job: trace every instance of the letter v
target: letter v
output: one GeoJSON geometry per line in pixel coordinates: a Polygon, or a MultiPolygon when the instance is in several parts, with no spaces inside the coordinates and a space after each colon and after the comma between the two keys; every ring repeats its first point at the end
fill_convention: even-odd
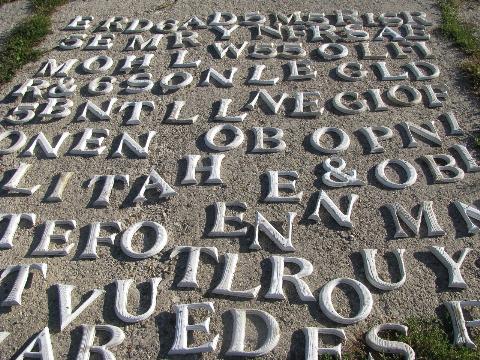
{"type": "Polygon", "coordinates": [[[56,284],[58,292],[59,304],[60,322],[60,326],[61,332],[76,318],[93,302],[102,294],[106,291],[98,289],[94,289],[89,297],[82,304],[78,306],[76,310],[72,312],[72,308],[71,297],[72,292],[76,287],[72,285],[56,284]]]}

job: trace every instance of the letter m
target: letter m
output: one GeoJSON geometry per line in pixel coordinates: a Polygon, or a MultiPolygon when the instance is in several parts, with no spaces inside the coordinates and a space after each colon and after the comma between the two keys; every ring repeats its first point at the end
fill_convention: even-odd
{"type": "Polygon", "coordinates": [[[48,59],[48,61],[44,63],[41,69],[37,72],[37,76],[47,76],[66,77],[73,66],[79,59],[69,59],[64,63],[60,63],[58,66],[56,59],[48,59]]]}
{"type": "Polygon", "coordinates": [[[417,236],[419,236],[422,219],[424,219],[427,227],[427,235],[428,237],[445,235],[445,231],[440,226],[433,210],[433,201],[424,201],[419,206],[416,218],[413,217],[410,212],[405,209],[402,205],[395,203],[386,205],[392,215],[395,226],[395,231],[394,238],[402,238],[409,237],[402,227],[401,222],[405,225],[417,236]]]}

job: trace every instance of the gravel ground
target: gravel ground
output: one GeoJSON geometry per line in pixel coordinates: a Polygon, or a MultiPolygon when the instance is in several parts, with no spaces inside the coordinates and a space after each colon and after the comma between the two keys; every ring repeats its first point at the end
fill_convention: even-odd
{"type": "MultiPolygon", "coordinates": [[[[203,18],[217,10],[229,10],[240,16],[249,11],[265,13],[303,11],[332,13],[336,9],[354,8],[362,13],[375,12],[426,11],[435,24],[428,31],[433,34],[428,44],[437,58],[429,60],[439,66],[442,75],[433,84],[445,84],[450,92],[444,107],[431,109],[422,105],[405,108],[392,107],[386,112],[367,112],[353,116],[340,116],[327,109],[323,115],[313,120],[266,114],[258,109],[251,112],[243,123],[236,124],[248,138],[240,147],[226,153],[222,168],[223,186],[181,186],[185,163],[178,161],[187,154],[207,154],[203,145],[203,134],[214,125],[211,121],[212,103],[222,98],[233,98],[232,111],[239,111],[257,88],[243,83],[251,66],[257,63],[266,64],[265,76],[279,76],[282,80],[268,92],[320,91],[321,104],[338,92],[349,90],[363,92],[370,88],[386,89],[395,84],[378,81],[370,66],[373,61],[360,60],[369,72],[364,82],[346,83],[332,78],[331,72],[340,62],[357,60],[354,44],[347,44],[351,54],[341,61],[323,62],[314,57],[312,67],[319,72],[315,80],[304,82],[283,82],[284,59],[255,60],[214,59],[206,49],[215,39],[213,32],[202,30],[199,37],[202,46],[189,50],[192,59],[202,60],[198,69],[188,69],[195,79],[190,87],[168,95],[159,95],[158,86],[151,92],[129,96],[119,91],[118,85],[111,94],[95,97],[85,96],[87,82],[100,75],[72,72],[79,86],[73,101],[76,109],[88,99],[100,104],[113,96],[118,98],[111,120],[79,122],[74,110],[67,118],[6,127],[24,131],[29,138],[41,131],[50,139],[64,131],[77,134],[87,127],[108,128],[111,132],[104,144],[109,150],[124,130],[134,137],[152,130],[157,131],[147,159],[112,159],[105,153],[93,159],[64,155],[73,143],[71,138],[62,146],[59,158],[21,157],[16,154],[2,156],[4,169],[13,169],[21,162],[32,164],[26,185],[41,184],[40,190],[30,197],[1,196],[0,203],[1,212],[34,212],[39,224],[50,219],[75,219],[78,223],[69,240],[76,246],[66,257],[31,257],[31,252],[38,243],[42,227],[19,227],[13,249],[1,251],[0,265],[41,262],[49,264],[46,281],[36,273],[22,298],[22,305],[2,312],[0,329],[12,333],[0,346],[0,359],[10,358],[32,335],[49,325],[56,359],[75,358],[81,336],[80,325],[106,323],[122,327],[127,339],[113,351],[119,359],[164,359],[173,341],[175,319],[172,304],[213,301],[216,313],[211,315],[211,333],[221,335],[218,352],[203,355],[204,359],[223,358],[230,341],[230,322],[225,312],[232,308],[255,308],[269,312],[279,321],[281,342],[265,359],[302,358],[303,339],[300,331],[304,326],[339,327],[322,314],[317,302],[301,303],[292,286],[286,285],[287,300],[273,301],[265,299],[270,277],[269,257],[274,254],[287,256],[265,239],[261,251],[248,251],[252,235],[238,239],[211,239],[204,235],[212,221],[210,207],[215,201],[243,201],[249,205],[244,220],[253,224],[257,210],[285,232],[285,214],[290,210],[298,213],[293,232],[294,256],[307,259],[314,265],[313,274],[306,280],[316,297],[324,284],[337,277],[352,277],[367,284],[359,251],[365,248],[379,249],[378,265],[381,275],[389,280],[392,267],[382,260],[385,253],[401,248],[406,249],[407,280],[404,286],[391,292],[379,291],[369,285],[374,301],[373,313],[364,321],[347,328],[347,349],[354,339],[373,326],[385,322],[399,322],[411,316],[433,317],[446,313],[441,303],[446,300],[479,298],[480,280],[478,236],[467,236],[464,224],[452,203],[456,200],[471,204],[479,199],[479,174],[467,173],[461,182],[436,185],[418,160],[421,155],[448,153],[454,143],[470,143],[467,137],[445,136],[445,127],[438,121],[437,128],[442,137],[442,146],[434,147],[421,141],[416,149],[405,148],[397,126],[402,120],[420,123],[435,120],[445,111],[453,111],[468,135],[478,127],[478,100],[471,96],[456,66],[463,56],[436,33],[440,13],[433,1],[334,1],[261,1],[182,1],[163,8],[158,1],[140,0],[116,1],[74,1],[61,8],[53,17],[53,31],[41,46],[49,51],[38,63],[27,65],[10,84],[0,89],[0,119],[17,104],[9,94],[15,87],[34,75],[48,57],[63,61],[72,58],[84,59],[108,52],[94,51],[59,51],[54,48],[68,32],[62,30],[75,15],[93,15],[95,25],[113,15],[146,18],[156,22],[170,18],[184,20],[195,14],[203,18]],[[328,157],[313,152],[305,139],[322,125],[343,128],[351,137],[351,147],[342,155],[349,169],[354,169],[368,185],[326,190],[336,203],[352,192],[359,195],[352,217],[354,228],[348,231],[335,225],[324,210],[319,224],[306,220],[313,208],[317,191],[324,188],[318,175],[321,162],[328,157]],[[89,223],[116,219],[127,227],[141,220],[157,221],[166,227],[169,242],[160,254],[147,260],[133,261],[121,253],[117,238],[114,246],[99,245],[99,259],[93,261],[77,260],[87,241],[89,223]],[[210,294],[220,278],[221,267],[203,255],[198,274],[200,289],[187,291],[175,288],[186,260],[167,260],[170,250],[179,245],[216,246],[220,254],[239,253],[240,258],[234,282],[235,289],[247,289],[262,284],[258,300],[236,301],[210,294]],[[132,278],[138,283],[161,275],[156,311],[148,320],[127,326],[116,318],[114,311],[115,279],[132,278]],[[392,220],[384,205],[398,201],[408,209],[425,200],[433,200],[437,218],[447,235],[433,238],[424,236],[393,240],[392,220]],[[305,193],[299,204],[266,204],[263,200],[266,170],[293,170],[298,172],[297,190],[305,193]],[[387,158],[405,159],[416,166],[418,179],[415,185],[401,191],[386,191],[373,177],[374,166],[387,158]],[[56,293],[53,285],[58,283],[76,285],[72,303],[76,305],[89,290],[104,288],[107,292],[90,306],[63,331],[59,331],[56,293]],[[426,248],[432,245],[444,246],[450,255],[466,247],[473,248],[462,267],[468,288],[459,292],[447,288],[448,273],[426,248]],[[177,191],[177,195],[165,201],[155,200],[133,207],[126,201],[152,167],[177,191]],[[250,153],[253,139],[251,129],[257,126],[273,126],[283,129],[288,150],[279,154],[257,155],[250,153]],[[115,186],[107,208],[92,208],[92,190],[85,186],[95,174],[129,174],[131,186],[115,186]],[[366,155],[364,141],[357,133],[362,126],[391,126],[395,137],[385,144],[385,154],[366,155]],[[238,66],[238,77],[233,88],[197,87],[202,73],[211,66],[222,71],[238,66]],[[123,101],[153,100],[157,108],[144,117],[140,125],[126,126],[118,108],[123,101]],[[163,120],[167,105],[176,100],[186,100],[185,114],[200,116],[194,125],[166,125],[163,120]],[[45,203],[44,197],[53,176],[63,171],[75,172],[60,203],[45,203]]],[[[171,49],[166,49],[167,40],[163,38],[153,60],[151,72],[156,83],[173,70],[169,66],[171,49]]],[[[128,35],[118,34],[110,55],[117,60],[130,54],[122,50],[128,35]]],[[[336,290],[335,303],[340,314],[349,315],[349,297],[336,290]]],[[[231,39],[235,44],[251,38],[248,28],[241,28],[231,39]]],[[[140,294],[132,289],[130,310],[135,312],[140,294]]],[[[388,60],[394,70],[412,60],[388,60]]],[[[0,186],[9,179],[12,171],[5,171],[1,178],[0,186]]],[[[202,344],[206,336],[194,336],[194,344],[202,344]]],[[[305,43],[306,50],[313,51],[319,44],[305,43]]],[[[116,75],[121,86],[128,75],[116,75]]]]}

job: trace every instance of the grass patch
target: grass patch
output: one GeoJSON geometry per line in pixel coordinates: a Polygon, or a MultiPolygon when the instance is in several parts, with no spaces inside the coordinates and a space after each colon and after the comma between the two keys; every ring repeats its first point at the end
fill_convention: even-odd
{"type": "Polygon", "coordinates": [[[50,14],[59,6],[65,4],[69,0],[31,0],[33,14],[23,21],[13,29],[6,40],[0,53],[0,84],[6,83],[12,79],[17,71],[27,63],[37,60],[43,53],[43,52],[35,48],[45,37],[50,31],[51,27],[51,23],[50,14]]]}
{"type": "Polygon", "coordinates": [[[462,0],[439,0],[439,6],[441,11],[442,23],[441,27],[442,33],[453,41],[455,45],[463,51],[468,57],[461,67],[466,74],[467,74],[473,88],[478,93],[480,93],[480,43],[475,34],[475,28],[472,24],[467,24],[461,21],[459,15],[459,7],[462,0]]]}
{"type": "Polygon", "coordinates": [[[32,6],[33,11],[38,14],[49,15],[58,7],[67,3],[69,1],[67,0],[30,0],[30,2],[32,6]]]}
{"type": "Polygon", "coordinates": [[[443,33],[448,37],[453,40],[456,45],[467,54],[476,54],[480,53],[480,46],[478,40],[475,35],[475,29],[473,25],[467,24],[460,21],[458,12],[460,3],[458,0],[441,0],[439,4],[442,16],[442,24],[441,28],[443,33]]]}
{"type": "Polygon", "coordinates": [[[415,351],[417,359],[441,360],[445,359],[456,360],[476,360],[480,359],[480,352],[464,347],[457,347],[452,344],[451,339],[453,334],[451,329],[446,330],[441,322],[437,320],[409,319],[406,324],[409,327],[408,336],[399,336],[398,340],[409,344],[415,351]]]}
{"type": "Polygon", "coordinates": [[[42,52],[34,48],[48,33],[50,28],[50,20],[48,16],[40,15],[33,15],[13,29],[5,43],[0,58],[0,83],[5,83],[11,80],[15,74],[17,70],[30,61],[35,61],[41,56],[42,52]]]}
{"type": "MultiPolygon", "coordinates": [[[[451,328],[446,329],[441,321],[437,320],[430,320],[418,318],[414,318],[402,323],[408,327],[408,335],[406,336],[396,333],[387,333],[380,334],[383,338],[391,340],[404,342],[409,345],[414,349],[417,360],[480,360],[480,351],[463,347],[454,346],[451,342],[453,332],[451,328]]],[[[343,350],[342,359],[347,360],[363,360],[367,359],[369,350],[362,341],[358,341],[354,346],[343,350]]],[[[370,351],[375,360],[400,359],[400,357],[392,354],[381,354],[370,351]]],[[[330,356],[322,356],[321,360],[333,360],[334,358],[330,356]]]]}
{"type": "MultiPolygon", "coordinates": [[[[464,72],[474,91],[478,95],[480,95],[480,42],[475,33],[476,29],[474,25],[465,23],[460,20],[459,12],[459,8],[463,0],[437,0],[441,11],[442,23],[441,27],[442,33],[453,41],[455,45],[463,51],[467,55],[467,59],[461,64],[461,68],[464,72]]],[[[480,135],[474,138],[476,146],[480,148],[480,135]]]]}
{"type": "Polygon", "coordinates": [[[465,61],[462,65],[462,69],[470,75],[470,80],[473,86],[477,91],[480,90],[480,56],[478,57],[473,58],[475,59],[465,61]]]}

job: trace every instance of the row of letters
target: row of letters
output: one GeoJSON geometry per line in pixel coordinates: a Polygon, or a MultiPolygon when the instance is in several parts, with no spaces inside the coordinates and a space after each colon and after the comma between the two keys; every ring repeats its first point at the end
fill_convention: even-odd
{"type": "Polygon", "coordinates": [[[194,16],[184,22],[172,19],[161,21],[154,26],[153,22],[147,19],[140,19],[136,18],[130,19],[124,16],[113,16],[103,21],[98,22],[99,26],[93,28],[94,16],[77,16],[63,29],[69,31],[77,31],[91,29],[95,31],[108,31],[128,33],[135,33],[152,30],[164,33],[175,32],[179,30],[194,29],[205,29],[216,26],[233,26],[238,24],[242,26],[268,25],[269,17],[271,21],[270,25],[331,25],[343,27],[349,24],[362,24],[367,27],[378,26],[388,26],[397,27],[405,24],[427,26],[433,25],[424,12],[415,11],[389,12],[378,14],[368,13],[360,14],[357,10],[336,10],[332,13],[326,14],[322,12],[304,12],[296,11],[290,14],[285,14],[279,12],[265,15],[258,12],[248,12],[243,15],[240,21],[234,13],[227,11],[216,11],[207,18],[209,19],[194,16]]]}
{"type": "MultiPolygon", "coordinates": [[[[424,26],[414,25],[403,25],[397,29],[387,26],[377,31],[372,40],[369,32],[360,25],[352,24],[339,29],[332,25],[322,26],[315,25],[306,27],[302,25],[269,27],[270,26],[256,26],[252,36],[253,41],[266,40],[265,35],[269,36],[269,40],[277,40],[286,41],[292,45],[304,41],[310,43],[318,43],[363,42],[373,41],[380,42],[386,41],[397,42],[427,41],[431,38],[424,26]]],[[[89,50],[109,50],[120,41],[114,33],[100,33],[90,36],[85,33],[69,34],[59,42],[58,49],[66,51],[78,49],[89,50]]],[[[195,31],[183,30],[174,32],[166,37],[165,44],[166,49],[184,48],[201,46],[203,44],[199,40],[199,33],[195,31]]],[[[139,34],[128,36],[126,45],[121,45],[125,50],[144,49],[157,51],[160,41],[165,38],[165,34],[155,34],[146,38],[139,34]]],[[[227,41],[232,39],[232,34],[237,30],[238,26],[227,27],[221,26],[216,26],[211,29],[217,35],[215,40],[227,41]]]]}
{"type": "MultiPolygon", "coordinates": [[[[297,212],[288,212],[286,216],[285,233],[283,234],[272,225],[260,212],[256,211],[254,224],[250,225],[244,218],[247,208],[246,202],[235,201],[231,202],[215,202],[212,207],[215,214],[213,224],[205,226],[205,237],[210,238],[240,238],[248,240],[250,250],[262,250],[259,234],[265,235],[280,251],[287,252],[295,251],[293,236],[294,222],[297,212]]],[[[123,254],[132,259],[147,259],[163,251],[168,241],[167,230],[160,224],[153,221],[140,221],[126,228],[118,221],[104,221],[90,224],[82,229],[88,232],[87,241],[78,258],[83,260],[88,259],[98,259],[97,247],[100,243],[114,246],[116,235],[120,236],[119,245],[123,254]],[[149,230],[148,240],[150,244],[148,249],[136,250],[132,244],[136,239],[135,235],[149,230]]],[[[417,213],[413,216],[411,212],[398,203],[387,204],[386,206],[393,220],[395,231],[394,238],[404,238],[413,236],[421,236],[421,226],[423,222],[429,237],[446,235],[434,212],[433,201],[425,201],[417,205],[417,213]]],[[[73,220],[46,220],[38,229],[42,229],[40,239],[29,256],[67,256],[75,245],[70,240],[70,233],[77,228],[77,222],[73,220]],[[64,233],[58,233],[62,228],[64,233]]],[[[314,222],[320,222],[320,212],[325,210],[340,227],[353,228],[352,215],[353,206],[358,197],[354,194],[348,196],[349,205],[345,212],[333,201],[324,190],[316,194],[315,209],[308,214],[308,219],[314,222]]],[[[13,248],[19,225],[28,226],[35,226],[37,218],[35,213],[5,213],[0,215],[4,229],[0,239],[0,249],[7,250],[13,248]]],[[[477,234],[479,230],[480,210],[474,206],[456,200],[454,204],[465,224],[469,234],[477,234]]]]}
{"type": "MultiPolygon", "coordinates": [[[[230,326],[224,325],[224,329],[231,339],[228,347],[224,352],[225,356],[237,358],[249,358],[267,355],[274,350],[281,340],[280,326],[277,320],[266,311],[248,308],[244,309],[232,308],[225,312],[232,320],[230,326]],[[262,337],[256,333],[257,346],[246,346],[247,321],[251,321],[258,326],[261,322],[267,331],[262,337]]],[[[175,334],[173,343],[168,352],[168,356],[211,353],[216,352],[220,338],[219,334],[213,335],[210,331],[210,313],[215,313],[214,302],[204,302],[202,303],[176,304],[172,307],[175,314],[175,334]],[[198,312],[202,310],[208,314],[202,322],[191,323],[193,317],[198,318],[198,312]],[[199,333],[211,340],[197,346],[194,340],[199,333]]],[[[80,326],[81,332],[80,347],[74,352],[76,360],[88,360],[93,353],[105,359],[116,360],[114,352],[125,341],[125,333],[120,327],[107,324],[88,325],[84,324],[80,326]],[[96,346],[101,333],[105,339],[96,346]]],[[[342,329],[334,328],[306,327],[301,330],[305,339],[304,360],[317,360],[324,355],[342,358],[342,346],[347,340],[346,332],[342,329]],[[335,339],[333,345],[327,346],[320,341],[329,337],[335,339]]],[[[397,323],[384,323],[373,327],[365,334],[365,341],[369,349],[382,354],[396,354],[407,360],[415,360],[415,352],[407,343],[390,340],[388,336],[383,337],[380,333],[397,332],[403,335],[407,335],[408,327],[397,323]]],[[[475,348],[466,328],[477,328],[477,320],[465,320],[464,308],[480,306],[478,301],[446,301],[444,305],[449,310],[454,331],[454,344],[475,348]]],[[[28,342],[15,360],[22,360],[26,356],[50,360],[54,360],[54,354],[49,327],[45,328],[28,342]]],[[[81,307],[73,314],[71,309],[66,310],[61,302],[61,317],[76,318],[85,309],[81,307]]],[[[72,291],[73,286],[57,284],[59,291],[72,291]]],[[[10,334],[6,332],[0,332],[0,342],[4,341],[10,334]]],[[[348,284],[353,279],[339,279],[341,284],[348,284]]],[[[98,296],[95,292],[83,305],[87,306],[93,295],[98,296]]],[[[372,354],[368,353],[368,359],[373,360],[372,354]]],[[[297,351],[296,358],[300,358],[297,351]]]]}
{"type": "MultiPolygon", "coordinates": [[[[293,94],[281,93],[273,96],[265,89],[251,92],[249,102],[243,106],[243,111],[253,111],[257,109],[267,114],[278,114],[281,110],[285,111],[286,116],[298,118],[315,118],[321,116],[326,109],[330,112],[347,115],[354,115],[366,112],[379,112],[388,111],[395,107],[408,107],[422,105],[432,108],[442,107],[448,95],[445,85],[426,85],[422,87],[422,92],[413,86],[401,84],[392,86],[382,93],[381,89],[369,89],[365,92],[347,91],[337,93],[331,98],[325,100],[325,106],[321,106],[320,102],[322,97],[320,91],[311,91],[297,92],[293,94]],[[332,107],[327,106],[331,103],[332,107]]],[[[14,125],[19,125],[28,123],[35,119],[41,119],[49,121],[68,117],[74,109],[74,102],[67,97],[50,97],[47,102],[40,107],[40,102],[21,102],[5,116],[2,122],[14,125]]],[[[77,120],[82,121],[92,116],[98,120],[109,120],[114,105],[118,99],[113,96],[101,106],[90,100],[79,106],[81,113],[77,120]]],[[[133,94],[152,91],[155,84],[150,73],[134,74],[128,81],[125,92],[133,94]]],[[[213,107],[219,106],[213,120],[224,122],[241,122],[247,117],[247,113],[227,115],[232,99],[224,98],[213,103],[213,107]]],[[[173,73],[161,80],[161,87],[166,91],[175,91],[190,84],[193,80],[192,74],[183,73],[173,73]],[[181,77],[182,81],[173,85],[171,84],[174,77],[181,77]]],[[[150,101],[127,101],[116,111],[123,111],[130,107],[134,108],[126,125],[136,125],[140,123],[140,116],[143,109],[155,109],[155,102],[150,101]]],[[[32,94],[37,100],[42,98],[42,90],[49,86],[47,81],[39,79],[35,79],[27,82],[12,94],[22,98],[28,94],[32,94]],[[39,87],[40,82],[45,86],[39,87]]],[[[185,118],[180,115],[187,102],[181,100],[176,100],[169,105],[170,109],[167,122],[182,124],[190,124],[196,121],[197,115],[185,118]]],[[[92,80],[88,86],[91,93],[97,95],[107,94],[113,90],[115,79],[107,76],[92,80]]],[[[58,91],[63,95],[71,96],[76,87],[73,83],[60,81],[60,85],[52,88],[53,93],[58,91]]]]}
{"type": "MultiPolygon", "coordinates": [[[[402,71],[392,74],[390,66],[384,60],[370,64],[371,71],[360,62],[350,62],[342,63],[333,68],[324,69],[326,74],[333,70],[337,80],[352,82],[366,80],[370,72],[376,75],[378,81],[400,81],[404,80],[421,81],[433,80],[439,77],[440,71],[437,65],[424,61],[414,61],[401,65],[402,71]]],[[[147,54],[140,57],[133,55],[118,60],[118,64],[115,68],[114,61],[110,56],[100,55],[88,58],[75,67],[76,75],[91,74],[122,74],[134,71],[143,72],[151,69],[151,62],[154,58],[154,54],[147,54]]],[[[312,62],[307,60],[298,61],[294,60],[280,66],[288,70],[282,79],[286,81],[300,81],[313,80],[317,78],[318,71],[312,68],[312,62]]],[[[70,59],[63,63],[58,64],[54,58],[45,62],[37,73],[37,76],[66,77],[63,81],[75,79],[68,74],[78,62],[78,59],[70,59]]],[[[206,86],[210,84],[210,77],[214,78],[218,84],[224,87],[234,86],[235,74],[239,68],[233,67],[222,73],[213,68],[202,70],[203,76],[199,86],[206,86]],[[231,75],[225,75],[228,71],[231,75]]],[[[267,85],[272,86],[278,83],[280,77],[275,77],[268,79],[262,78],[264,69],[271,70],[262,64],[258,64],[249,68],[249,77],[243,77],[246,85],[267,85]]],[[[50,84],[47,80],[38,80],[28,79],[13,92],[12,96],[24,96],[28,88],[36,87],[43,90],[54,84],[50,84]]],[[[174,54],[174,61],[170,67],[175,68],[192,68],[200,66],[201,60],[185,62],[186,50],[180,50],[174,54]]],[[[222,58],[232,47],[224,49],[217,48],[222,58]]],[[[326,56],[331,57],[345,56],[340,53],[326,56]]],[[[338,51],[344,51],[344,48],[337,48],[338,51]]],[[[57,97],[62,97],[55,93],[51,93],[57,97]]],[[[172,77],[180,77],[179,73],[172,77]]]]}

